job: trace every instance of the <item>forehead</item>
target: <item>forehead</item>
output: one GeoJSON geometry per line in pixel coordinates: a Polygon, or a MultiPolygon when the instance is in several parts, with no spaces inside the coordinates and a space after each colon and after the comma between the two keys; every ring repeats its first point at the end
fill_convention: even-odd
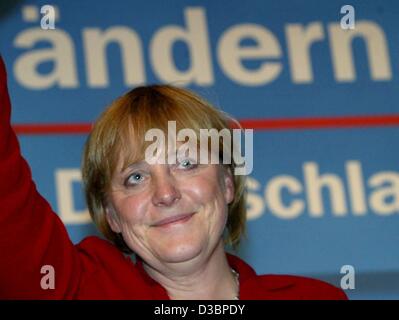
{"type": "Polygon", "coordinates": [[[175,164],[179,163],[184,159],[188,158],[195,163],[206,164],[211,164],[211,158],[218,158],[218,156],[212,156],[212,153],[219,154],[220,150],[213,150],[211,143],[211,141],[206,141],[205,145],[196,135],[177,142],[175,136],[169,132],[165,133],[161,130],[162,138],[157,138],[155,142],[151,141],[145,141],[145,143],[138,144],[136,139],[132,136],[131,143],[121,150],[118,163],[118,167],[120,171],[124,171],[128,167],[143,167],[147,165],[160,164],[175,164]]]}
{"type": "Polygon", "coordinates": [[[191,123],[187,124],[186,119],[180,119],[170,120],[167,118],[162,120],[151,121],[137,125],[137,121],[128,121],[125,126],[121,126],[118,142],[118,167],[122,170],[134,163],[153,161],[153,157],[169,157],[176,153],[181,154],[185,150],[188,154],[188,148],[180,148],[183,144],[191,149],[199,149],[201,145],[199,141],[199,129],[195,128],[195,124],[191,123]],[[177,135],[183,127],[190,130],[193,134],[191,139],[187,136],[182,138],[177,135]],[[175,127],[171,128],[167,123],[171,121],[175,122],[175,127]],[[188,129],[187,125],[192,125],[188,129]]]}

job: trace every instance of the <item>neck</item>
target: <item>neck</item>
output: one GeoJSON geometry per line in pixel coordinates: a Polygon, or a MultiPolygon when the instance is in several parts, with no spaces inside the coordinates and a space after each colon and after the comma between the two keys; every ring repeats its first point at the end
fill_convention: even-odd
{"type": "Polygon", "coordinates": [[[202,261],[194,266],[191,264],[184,273],[181,265],[175,270],[169,267],[164,271],[157,270],[144,263],[144,267],[146,271],[152,278],[163,286],[167,290],[169,297],[173,300],[185,299],[186,300],[222,300],[233,299],[237,296],[239,288],[235,276],[232,272],[227,260],[222,240],[211,255],[206,261],[202,261]]]}

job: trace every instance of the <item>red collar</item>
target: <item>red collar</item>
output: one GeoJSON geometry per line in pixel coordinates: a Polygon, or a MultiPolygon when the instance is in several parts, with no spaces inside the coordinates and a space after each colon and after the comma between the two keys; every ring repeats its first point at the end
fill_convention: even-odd
{"type": "MultiPolygon", "coordinates": [[[[246,263],[241,259],[236,256],[227,253],[227,258],[229,265],[239,273],[240,291],[240,299],[257,299],[261,298],[259,295],[259,283],[255,280],[257,279],[257,275],[253,268],[246,263]]],[[[156,299],[168,300],[169,298],[166,289],[148,275],[143,266],[142,258],[137,257],[136,266],[146,284],[150,287],[153,294],[153,298],[156,299]]]]}

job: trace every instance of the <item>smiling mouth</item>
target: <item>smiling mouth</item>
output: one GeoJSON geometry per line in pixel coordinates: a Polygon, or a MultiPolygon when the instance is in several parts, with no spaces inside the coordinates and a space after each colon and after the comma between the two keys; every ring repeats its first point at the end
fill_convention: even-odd
{"type": "Polygon", "coordinates": [[[167,218],[161,220],[152,225],[154,226],[152,227],[165,227],[173,225],[178,224],[184,223],[190,220],[191,218],[195,213],[194,211],[194,213],[182,214],[167,218]]]}

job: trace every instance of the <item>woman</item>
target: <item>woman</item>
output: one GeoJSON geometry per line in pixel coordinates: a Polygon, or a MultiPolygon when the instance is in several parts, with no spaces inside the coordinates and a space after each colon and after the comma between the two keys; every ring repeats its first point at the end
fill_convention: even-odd
{"type": "MultiPolygon", "coordinates": [[[[321,281],[293,276],[257,275],[252,268],[239,258],[224,252],[225,243],[237,246],[244,230],[245,218],[244,176],[235,175],[235,162],[224,164],[199,161],[185,152],[178,154],[175,162],[161,162],[161,154],[179,153],[180,148],[169,148],[174,143],[180,147],[183,142],[169,140],[154,153],[148,153],[150,142],[143,139],[149,129],[158,128],[165,133],[168,121],[174,121],[178,129],[189,128],[200,137],[200,129],[226,129],[229,124],[226,116],[189,91],[169,86],[152,86],[136,88],[114,102],[98,119],[86,143],[83,161],[83,177],[89,210],[94,222],[109,241],[94,237],[88,237],[76,246],[72,244],[61,221],[36,190],[27,164],[20,154],[18,143],[10,124],[10,103],[7,91],[5,69],[1,60],[0,73],[0,206],[3,210],[0,215],[0,249],[2,253],[0,268],[0,298],[57,299],[346,299],[343,291],[321,281]],[[137,261],[133,262],[129,256],[122,253],[136,253],[137,261]],[[54,276],[52,285],[48,285],[50,276],[54,276]]],[[[231,151],[220,138],[221,155],[231,151]]],[[[210,155],[216,150],[210,149],[210,155]]]]}

